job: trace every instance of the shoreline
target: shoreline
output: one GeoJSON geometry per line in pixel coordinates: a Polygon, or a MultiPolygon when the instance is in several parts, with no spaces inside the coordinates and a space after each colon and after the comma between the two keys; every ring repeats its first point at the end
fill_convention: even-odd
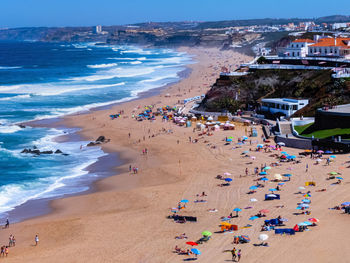
{"type": "MultiPolygon", "coordinates": [[[[118,152],[104,149],[103,148],[103,144],[99,146],[106,155],[97,158],[96,162],[92,163],[82,170],[89,173],[78,178],[89,189],[81,191],[45,198],[41,198],[27,201],[24,203],[5,213],[8,214],[1,219],[12,218],[11,223],[19,223],[26,220],[38,218],[54,212],[51,202],[57,200],[77,196],[90,194],[101,190],[98,186],[98,182],[110,176],[117,176],[120,171],[120,166],[128,162],[128,159],[121,159],[118,152]],[[114,165],[108,165],[113,159],[117,163],[114,165]],[[91,174],[97,174],[97,178],[90,178],[91,174]]],[[[96,111],[107,110],[125,103],[144,99],[158,95],[163,91],[175,84],[179,83],[191,75],[192,69],[186,65],[185,68],[177,73],[179,79],[162,86],[158,87],[138,93],[137,97],[123,102],[116,103],[112,103],[108,105],[92,108],[87,112],[79,112],[55,118],[36,120],[20,123],[32,127],[54,128],[62,130],[69,128],[75,129],[77,127],[65,125],[65,118],[72,116],[79,116],[92,113],[96,111]]],[[[55,139],[56,142],[62,142],[83,141],[85,137],[81,135],[79,129],[70,134],[58,135],[55,139]]],[[[191,64],[197,62],[193,61],[191,64]]]]}

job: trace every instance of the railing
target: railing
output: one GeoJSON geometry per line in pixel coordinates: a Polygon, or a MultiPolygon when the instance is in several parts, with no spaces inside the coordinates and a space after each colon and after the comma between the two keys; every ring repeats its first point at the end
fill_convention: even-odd
{"type": "Polygon", "coordinates": [[[298,60],[296,59],[305,60],[311,60],[324,61],[337,62],[350,63],[350,60],[345,58],[336,58],[318,57],[309,56],[303,57],[296,57],[272,56],[265,56],[266,59],[273,60],[298,60]]]}
{"type": "Polygon", "coordinates": [[[223,76],[242,76],[247,75],[250,73],[248,72],[221,72],[220,75],[223,76]]]}
{"type": "Polygon", "coordinates": [[[332,69],[335,67],[325,67],[313,66],[295,65],[283,65],[265,64],[257,64],[253,65],[250,65],[249,68],[252,69],[274,69],[293,70],[319,70],[332,69]]]}

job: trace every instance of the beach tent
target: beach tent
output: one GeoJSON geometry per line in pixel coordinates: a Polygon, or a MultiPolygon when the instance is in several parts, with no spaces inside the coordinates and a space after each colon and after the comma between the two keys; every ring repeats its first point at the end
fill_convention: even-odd
{"type": "Polygon", "coordinates": [[[221,232],[228,231],[236,231],[238,230],[238,226],[236,225],[230,224],[226,222],[224,222],[220,224],[221,230],[221,232]]]}
{"type": "Polygon", "coordinates": [[[305,186],[316,186],[316,182],[312,181],[308,181],[310,182],[305,182],[305,186]]]}
{"type": "Polygon", "coordinates": [[[268,200],[275,200],[275,199],[279,200],[280,199],[280,195],[278,194],[266,194],[265,197],[266,202],[268,200]]]}

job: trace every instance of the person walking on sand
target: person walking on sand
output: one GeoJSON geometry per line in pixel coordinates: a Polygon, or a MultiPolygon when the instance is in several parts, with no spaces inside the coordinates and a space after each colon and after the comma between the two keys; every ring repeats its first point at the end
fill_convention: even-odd
{"type": "Polygon", "coordinates": [[[5,228],[9,228],[10,222],[9,224],[9,219],[7,217],[6,221],[5,228]]]}
{"type": "Polygon", "coordinates": [[[37,234],[35,237],[35,246],[37,246],[39,242],[39,238],[37,234]]]}
{"type": "Polygon", "coordinates": [[[237,261],[239,262],[241,258],[241,249],[239,249],[237,253],[237,261]]]}
{"type": "Polygon", "coordinates": [[[235,260],[237,256],[236,255],[236,248],[235,247],[231,250],[232,256],[232,261],[236,261],[235,260]]]}
{"type": "Polygon", "coordinates": [[[308,164],[306,164],[306,172],[308,172],[308,164]]]}

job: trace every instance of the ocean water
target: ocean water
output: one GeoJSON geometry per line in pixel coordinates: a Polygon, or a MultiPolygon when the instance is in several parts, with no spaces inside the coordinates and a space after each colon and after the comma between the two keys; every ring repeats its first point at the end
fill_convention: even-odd
{"type": "Polygon", "coordinates": [[[86,179],[97,178],[99,174],[88,173],[85,168],[106,154],[98,147],[84,147],[80,150],[80,145],[85,145],[89,142],[79,141],[58,143],[54,140],[57,136],[74,133],[77,129],[22,128],[17,125],[23,122],[60,117],[77,112],[85,112],[92,108],[129,100],[137,97],[140,92],[149,90],[179,80],[178,73],[184,69],[186,64],[191,63],[191,59],[188,55],[168,49],[146,49],[130,46],[107,46],[90,44],[45,43],[35,42],[0,42],[0,218],[6,217],[8,212],[29,200],[55,197],[87,190],[88,186],[77,182],[86,179]],[[41,151],[58,149],[69,155],[55,154],[35,156],[31,154],[20,153],[25,148],[35,147],[41,151]]]}

